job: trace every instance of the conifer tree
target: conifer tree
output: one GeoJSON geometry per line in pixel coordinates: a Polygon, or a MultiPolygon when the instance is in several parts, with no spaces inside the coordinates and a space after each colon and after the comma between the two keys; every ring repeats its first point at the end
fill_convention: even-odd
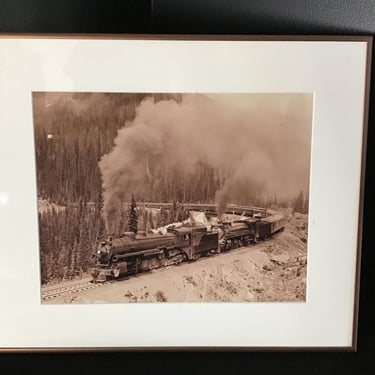
{"type": "Polygon", "coordinates": [[[304,201],[303,212],[304,214],[305,212],[305,214],[309,212],[309,202],[308,195],[306,195],[306,197],[304,201]]]}
{"type": "Polygon", "coordinates": [[[303,213],[304,204],[304,200],[303,191],[300,191],[300,192],[296,199],[293,207],[295,212],[303,213]]]}
{"type": "Polygon", "coordinates": [[[131,202],[129,210],[128,221],[128,226],[129,230],[135,233],[139,232],[138,231],[138,219],[136,209],[136,203],[133,193],[132,195],[131,202]]]}
{"type": "Polygon", "coordinates": [[[151,229],[155,229],[156,228],[152,212],[151,210],[149,213],[148,223],[149,221],[151,229]]]}

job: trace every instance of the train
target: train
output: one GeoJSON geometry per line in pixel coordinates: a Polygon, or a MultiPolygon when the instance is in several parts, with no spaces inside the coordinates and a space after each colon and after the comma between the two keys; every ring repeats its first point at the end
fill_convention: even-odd
{"type": "Polygon", "coordinates": [[[95,262],[95,267],[91,269],[92,282],[104,282],[110,279],[116,279],[162,267],[179,264],[185,261],[193,261],[201,257],[219,253],[265,240],[284,229],[285,221],[284,215],[276,213],[266,217],[249,217],[228,221],[221,221],[209,226],[202,225],[188,226],[170,226],[165,234],[140,231],[136,234],[132,232],[126,232],[116,238],[110,236],[106,239],[99,242],[94,256],[95,262]]]}

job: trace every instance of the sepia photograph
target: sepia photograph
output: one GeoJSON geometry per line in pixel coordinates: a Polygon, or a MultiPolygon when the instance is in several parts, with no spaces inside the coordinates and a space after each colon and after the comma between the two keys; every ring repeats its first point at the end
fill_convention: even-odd
{"type": "Polygon", "coordinates": [[[313,105],[313,95],[308,93],[242,94],[63,93],[57,92],[33,92],[33,104],[39,219],[41,295],[42,303],[201,302],[304,302],[306,298],[306,285],[310,159],[313,105]]]}

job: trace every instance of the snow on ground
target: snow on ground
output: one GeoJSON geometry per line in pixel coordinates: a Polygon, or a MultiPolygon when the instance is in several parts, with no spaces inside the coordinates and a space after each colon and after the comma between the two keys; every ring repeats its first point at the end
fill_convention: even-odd
{"type": "Polygon", "coordinates": [[[307,215],[289,215],[285,230],[266,241],[220,254],[198,259],[197,261],[159,269],[104,285],[102,287],[60,297],[44,303],[74,303],[78,304],[97,303],[150,302],[255,302],[270,301],[274,302],[305,301],[306,295],[307,223],[307,215]]]}
{"type": "Polygon", "coordinates": [[[49,210],[55,209],[56,211],[60,211],[65,209],[65,207],[63,206],[58,205],[54,203],[50,203],[48,200],[40,198],[38,198],[38,212],[40,213],[44,213],[49,210]]]}

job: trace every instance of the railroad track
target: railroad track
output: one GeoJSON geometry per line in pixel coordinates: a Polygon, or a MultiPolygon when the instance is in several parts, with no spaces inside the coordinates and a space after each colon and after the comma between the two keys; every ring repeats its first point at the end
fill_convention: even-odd
{"type": "Polygon", "coordinates": [[[84,281],[86,282],[81,282],[64,286],[62,286],[54,288],[50,288],[47,290],[42,290],[41,297],[43,302],[44,301],[45,301],[53,299],[60,296],[68,294],[72,294],[87,290],[96,288],[101,286],[105,284],[106,283],[93,283],[90,281],[84,281]]]}

